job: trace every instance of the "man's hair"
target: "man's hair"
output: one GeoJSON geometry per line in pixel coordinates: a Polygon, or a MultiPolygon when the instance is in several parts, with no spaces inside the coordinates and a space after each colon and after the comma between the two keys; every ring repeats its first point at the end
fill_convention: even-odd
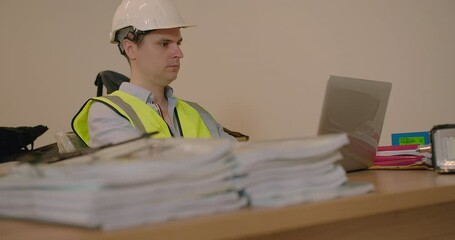
{"type": "Polygon", "coordinates": [[[130,65],[130,60],[123,47],[123,41],[126,39],[135,43],[136,45],[141,46],[143,42],[144,36],[151,31],[141,31],[134,28],[130,26],[119,30],[116,33],[116,39],[119,43],[118,46],[120,52],[127,60],[130,65]]]}

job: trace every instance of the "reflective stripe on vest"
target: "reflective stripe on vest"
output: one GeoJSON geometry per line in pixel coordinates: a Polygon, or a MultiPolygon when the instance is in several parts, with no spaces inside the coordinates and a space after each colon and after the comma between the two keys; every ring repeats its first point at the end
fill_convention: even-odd
{"type": "Polygon", "coordinates": [[[119,96],[109,95],[108,96],[104,96],[104,97],[118,105],[126,114],[129,118],[130,122],[141,132],[143,133],[147,133],[147,132],[139,117],[131,106],[122,100],[119,96]]]}
{"type": "Polygon", "coordinates": [[[187,101],[184,102],[188,104],[191,106],[191,107],[197,110],[205,124],[209,130],[212,136],[212,137],[216,137],[221,138],[221,135],[218,129],[218,125],[217,125],[216,121],[210,113],[209,113],[203,108],[198,104],[193,102],[187,101]]]}
{"type": "MultiPolygon", "coordinates": [[[[94,102],[101,102],[107,105],[118,114],[126,119],[136,128],[140,131],[148,133],[155,132],[159,132],[153,137],[160,138],[167,138],[172,137],[170,130],[165,122],[159,114],[141,100],[136,97],[121,91],[116,91],[109,95],[104,97],[91,98],[87,101],[76,116],[73,118],[72,125],[73,129],[84,142],[88,144],[90,140],[90,136],[88,128],[88,113],[91,106],[94,102]]],[[[182,130],[182,136],[190,138],[202,138],[219,137],[220,135],[218,131],[216,122],[210,114],[197,104],[191,103],[191,105],[184,101],[177,99],[176,108],[181,126],[182,130]]]]}

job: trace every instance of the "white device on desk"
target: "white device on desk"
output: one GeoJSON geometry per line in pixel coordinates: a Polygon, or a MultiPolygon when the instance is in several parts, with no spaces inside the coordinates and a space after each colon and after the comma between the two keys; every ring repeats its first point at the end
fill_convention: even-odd
{"type": "Polygon", "coordinates": [[[343,158],[340,163],[344,167],[346,171],[350,171],[366,169],[372,165],[376,152],[378,146],[392,85],[392,83],[337,76],[330,76],[327,84],[324,102],[320,120],[318,134],[326,134],[344,132],[348,134],[350,143],[341,148],[343,158]]]}
{"type": "Polygon", "coordinates": [[[437,125],[433,127],[430,133],[431,134],[432,148],[432,157],[433,165],[436,171],[440,173],[451,173],[455,172],[455,124],[445,124],[443,125],[437,125]]]}

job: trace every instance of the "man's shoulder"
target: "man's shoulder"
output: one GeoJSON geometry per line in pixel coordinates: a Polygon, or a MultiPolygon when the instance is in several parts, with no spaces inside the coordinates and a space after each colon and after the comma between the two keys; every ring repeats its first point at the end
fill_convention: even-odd
{"type": "Polygon", "coordinates": [[[118,114],[108,105],[104,102],[98,101],[94,101],[91,106],[89,110],[89,115],[95,117],[118,117],[118,114]]]}

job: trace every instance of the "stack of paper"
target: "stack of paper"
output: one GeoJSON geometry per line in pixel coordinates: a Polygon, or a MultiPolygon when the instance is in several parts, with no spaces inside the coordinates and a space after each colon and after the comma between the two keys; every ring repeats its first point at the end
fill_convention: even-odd
{"type": "Polygon", "coordinates": [[[246,205],[246,199],[240,196],[232,176],[235,165],[231,153],[232,145],[231,141],[215,140],[166,140],[143,139],[101,150],[90,154],[49,165],[21,165],[13,169],[12,173],[0,179],[0,215],[5,216],[41,220],[88,227],[99,227],[105,229],[114,229],[154,222],[158,222],[236,209],[246,205]]]}
{"type": "Polygon", "coordinates": [[[307,138],[244,143],[236,145],[234,152],[239,165],[236,171],[239,176],[239,184],[249,199],[252,206],[277,207],[307,202],[312,202],[365,193],[373,190],[373,185],[369,183],[361,184],[348,183],[345,171],[337,162],[343,157],[338,150],[344,145],[348,143],[348,137],[344,134],[336,134],[307,138]]]}

